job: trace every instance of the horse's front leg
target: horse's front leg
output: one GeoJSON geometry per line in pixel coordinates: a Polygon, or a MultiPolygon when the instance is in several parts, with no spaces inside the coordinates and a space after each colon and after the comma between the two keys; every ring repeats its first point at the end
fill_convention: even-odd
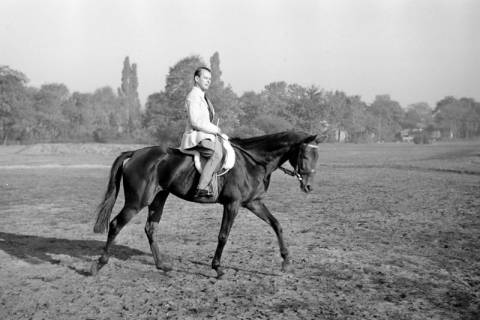
{"type": "Polygon", "coordinates": [[[169,192],[165,191],[160,191],[155,197],[153,201],[148,208],[149,209],[147,221],[145,225],[145,232],[147,236],[156,267],[161,270],[167,272],[172,269],[168,264],[162,261],[160,251],[155,236],[156,230],[161,219],[163,211],[164,205],[169,194],[169,192]]]}
{"type": "Polygon", "coordinates": [[[232,203],[225,204],[223,214],[222,220],[221,227],[218,238],[218,242],[214,257],[212,263],[212,267],[217,273],[217,278],[221,278],[224,274],[223,268],[222,268],[220,263],[223,250],[226,243],[232,226],[239,209],[239,202],[230,202],[232,203]]]}
{"type": "Polygon", "coordinates": [[[289,264],[289,254],[283,238],[283,233],[282,228],[280,224],[277,219],[273,216],[263,202],[259,200],[255,200],[245,204],[245,207],[251,211],[257,216],[261,219],[270,224],[274,231],[277,237],[280,249],[280,253],[283,260],[282,267],[282,271],[286,271],[289,264]]]}

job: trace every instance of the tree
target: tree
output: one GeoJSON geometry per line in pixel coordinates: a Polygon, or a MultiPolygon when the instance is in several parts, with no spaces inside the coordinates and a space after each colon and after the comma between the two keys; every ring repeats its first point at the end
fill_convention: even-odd
{"type": "Polygon", "coordinates": [[[240,103],[240,106],[242,110],[242,115],[240,118],[241,125],[247,125],[252,123],[261,113],[261,105],[262,103],[260,95],[252,91],[248,91],[243,94],[239,99],[240,103]]]}
{"type": "Polygon", "coordinates": [[[254,122],[256,127],[266,134],[269,134],[288,130],[292,130],[292,124],[285,119],[276,115],[260,115],[254,122]]]}
{"type": "Polygon", "coordinates": [[[220,59],[219,54],[220,53],[216,52],[210,57],[211,82],[210,89],[211,90],[215,91],[222,90],[224,87],[224,83],[221,78],[222,74],[222,72],[220,68],[220,59]]]}
{"type": "Polygon", "coordinates": [[[475,101],[474,99],[468,98],[462,98],[461,101],[464,106],[465,106],[466,110],[463,123],[464,127],[463,128],[463,138],[470,138],[476,136],[480,136],[480,103],[475,101]]]}
{"type": "Polygon", "coordinates": [[[459,114],[456,110],[457,99],[451,96],[448,96],[438,102],[434,111],[434,120],[437,126],[442,132],[442,136],[453,137],[451,138],[458,136],[458,128],[460,120],[459,114]]]}
{"type": "Polygon", "coordinates": [[[433,123],[432,110],[428,104],[424,102],[420,102],[409,105],[405,114],[404,118],[402,122],[402,128],[420,128],[424,129],[433,123]]]}
{"type": "Polygon", "coordinates": [[[290,113],[289,108],[289,98],[287,89],[288,85],[284,82],[275,82],[267,85],[261,93],[257,95],[250,93],[244,94],[239,104],[244,112],[243,118],[246,122],[241,123],[238,131],[244,135],[249,128],[253,134],[269,133],[282,131],[286,128],[292,128],[295,122],[290,113]]]}
{"type": "Polygon", "coordinates": [[[147,99],[145,112],[143,116],[143,125],[147,130],[147,131],[153,138],[156,143],[167,144],[172,144],[170,143],[178,144],[178,140],[182,133],[184,126],[180,120],[176,120],[168,114],[169,107],[168,106],[168,101],[165,92],[151,94],[147,99]]]}
{"type": "Polygon", "coordinates": [[[326,111],[326,101],[323,92],[313,85],[307,88],[297,84],[288,84],[285,82],[274,82],[267,85],[261,93],[249,92],[245,93],[240,99],[241,107],[244,113],[241,119],[241,133],[247,133],[249,129],[253,134],[264,133],[271,133],[290,129],[295,127],[307,132],[316,133],[321,131],[321,122],[324,118],[326,111]]]}
{"type": "Polygon", "coordinates": [[[94,129],[93,126],[95,115],[92,111],[92,94],[88,93],[84,93],[74,92],[70,97],[67,103],[64,104],[63,115],[70,125],[70,129],[67,133],[67,137],[71,139],[76,139],[89,140],[94,129]]]}
{"type": "Polygon", "coordinates": [[[325,97],[323,92],[317,87],[312,85],[306,89],[305,113],[304,116],[309,123],[310,133],[317,133],[319,123],[323,120],[326,120],[326,109],[327,109],[325,97]]]}
{"type": "Polygon", "coordinates": [[[7,66],[0,66],[0,137],[3,144],[7,143],[9,139],[21,134],[22,132],[28,124],[29,119],[31,118],[29,112],[30,101],[25,85],[28,81],[27,77],[19,71],[12,69],[7,66]]]}
{"type": "MultiPolygon", "coordinates": [[[[95,90],[91,96],[89,109],[93,120],[91,123],[94,140],[98,142],[102,142],[114,138],[122,132],[123,128],[121,124],[123,120],[121,116],[122,98],[116,96],[112,88],[107,86],[95,90]]],[[[131,134],[135,128],[139,126],[139,116],[135,110],[135,115],[128,118],[129,121],[127,127],[127,133],[131,134]]]]}
{"type": "Polygon", "coordinates": [[[365,103],[361,100],[360,96],[348,96],[346,107],[344,113],[344,117],[341,122],[342,125],[349,134],[349,141],[356,142],[368,140],[368,137],[370,133],[368,129],[368,118],[367,107],[365,103]]]}
{"type": "Polygon", "coordinates": [[[37,139],[50,140],[56,140],[62,137],[69,130],[69,126],[68,122],[63,115],[63,110],[70,96],[68,88],[63,84],[52,83],[42,85],[38,91],[34,96],[33,108],[35,112],[35,126],[33,130],[33,134],[37,139]]]}
{"type": "Polygon", "coordinates": [[[395,135],[402,129],[400,124],[404,116],[404,112],[400,105],[397,101],[391,100],[390,95],[377,95],[373,103],[369,106],[367,110],[372,113],[375,119],[376,124],[374,125],[374,129],[380,141],[392,141],[395,139],[395,135]]]}
{"type": "Polygon", "coordinates": [[[341,130],[346,130],[344,120],[349,110],[348,107],[348,96],[343,92],[338,90],[333,92],[327,92],[325,97],[327,106],[325,114],[327,118],[329,123],[335,128],[341,130]]]}
{"type": "Polygon", "coordinates": [[[332,92],[326,92],[324,97],[323,118],[331,125],[331,129],[335,130],[344,131],[348,133],[347,137],[348,141],[357,142],[366,139],[369,133],[368,126],[368,115],[366,105],[361,99],[360,96],[349,96],[344,92],[336,90],[332,92]]]}
{"type": "Polygon", "coordinates": [[[287,90],[288,86],[286,82],[282,81],[280,82],[273,82],[265,86],[264,90],[261,93],[262,102],[261,109],[261,114],[282,116],[288,118],[289,112],[288,113],[289,99],[288,92],[287,90]]]}
{"type": "Polygon", "coordinates": [[[124,110],[124,117],[121,121],[129,134],[130,134],[139,126],[140,116],[140,103],[138,93],[138,85],[137,66],[134,62],[131,66],[128,55],[124,60],[121,81],[121,86],[118,91],[121,106],[124,110]]]}
{"type": "Polygon", "coordinates": [[[434,112],[434,121],[438,128],[442,131],[444,136],[448,136],[454,138],[468,138],[480,135],[480,104],[473,99],[469,98],[463,98],[459,99],[449,96],[438,102],[434,112]]]}
{"type": "Polygon", "coordinates": [[[287,112],[282,112],[285,118],[296,127],[301,129],[307,132],[314,133],[318,131],[318,126],[321,120],[324,120],[325,98],[324,100],[323,92],[319,90],[316,86],[311,86],[306,88],[297,84],[289,84],[287,88],[288,101],[287,112]]]}
{"type": "Polygon", "coordinates": [[[260,94],[258,94],[252,91],[248,91],[243,94],[238,100],[242,112],[239,118],[239,127],[235,130],[234,135],[240,137],[245,138],[265,134],[265,132],[258,128],[254,121],[261,115],[260,111],[262,103],[260,94]]]}

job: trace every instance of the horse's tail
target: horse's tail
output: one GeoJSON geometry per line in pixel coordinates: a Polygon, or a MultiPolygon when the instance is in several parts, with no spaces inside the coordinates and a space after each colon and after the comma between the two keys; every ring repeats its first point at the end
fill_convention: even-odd
{"type": "Polygon", "coordinates": [[[108,225],[110,220],[111,213],[118,195],[121,180],[123,172],[123,164],[124,160],[129,158],[133,156],[134,151],[126,151],[116,158],[112,165],[107,190],[105,194],[104,199],[97,209],[97,219],[93,229],[95,233],[103,233],[108,229],[108,225]]]}

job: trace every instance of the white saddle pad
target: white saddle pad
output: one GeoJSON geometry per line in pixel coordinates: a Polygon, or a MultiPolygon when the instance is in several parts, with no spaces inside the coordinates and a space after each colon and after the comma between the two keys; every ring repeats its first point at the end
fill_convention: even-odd
{"type": "MultiPolygon", "coordinates": [[[[230,140],[221,139],[222,143],[223,150],[225,155],[222,167],[224,170],[223,174],[230,170],[234,166],[236,158],[235,159],[235,154],[234,150],[229,141],[230,140]]],[[[183,153],[193,155],[194,159],[195,166],[198,172],[202,173],[203,170],[201,160],[200,154],[198,151],[194,150],[181,150],[183,153]]]]}

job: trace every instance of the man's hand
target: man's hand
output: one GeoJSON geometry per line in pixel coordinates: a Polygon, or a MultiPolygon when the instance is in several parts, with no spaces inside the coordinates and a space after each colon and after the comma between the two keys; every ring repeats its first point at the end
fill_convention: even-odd
{"type": "Polygon", "coordinates": [[[228,141],[229,139],[227,135],[223,133],[219,133],[218,135],[223,139],[228,141]]]}

